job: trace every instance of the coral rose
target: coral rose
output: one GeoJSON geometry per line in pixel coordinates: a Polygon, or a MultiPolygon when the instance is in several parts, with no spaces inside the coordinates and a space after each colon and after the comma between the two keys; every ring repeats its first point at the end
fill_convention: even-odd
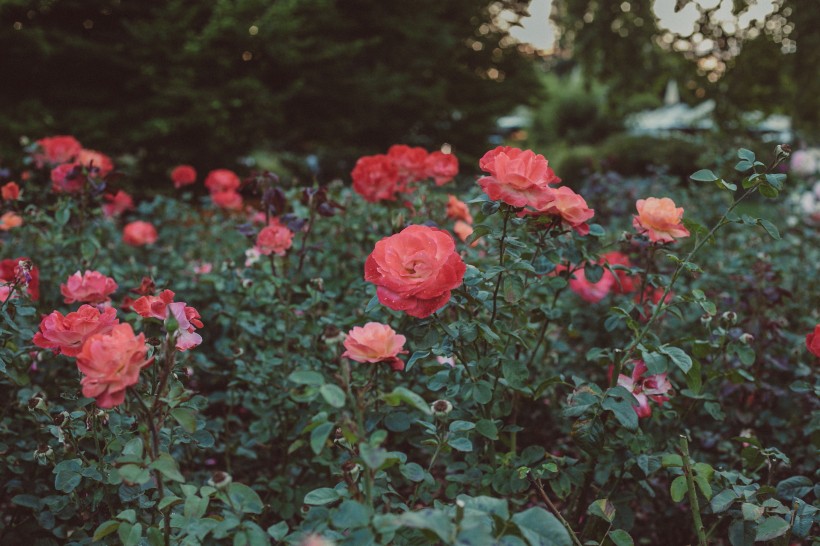
{"type": "Polygon", "coordinates": [[[123,243],[133,246],[140,246],[152,244],[159,238],[156,230],[152,224],[144,221],[135,221],[126,225],[123,230],[123,243]]]}
{"type": "Polygon", "coordinates": [[[446,211],[447,217],[456,220],[461,220],[469,224],[474,222],[467,205],[453,195],[448,195],[448,202],[446,206],[446,211]]]}
{"type": "Polygon", "coordinates": [[[579,195],[567,187],[561,187],[553,190],[552,199],[544,206],[537,209],[541,213],[561,217],[562,223],[572,228],[581,236],[589,234],[589,227],[586,222],[594,216],[594,210],[589,208],[584,198],[579,195]]]}
{"type": "Polygon", "coordinates": [[[27,292],[33,301],[39,300],[39,269],[31,265],[29,258],[25,257],[0,260],[0,283],[11,284],[17,282],[27,286],[27,292]]]}
{"type": "Polygon", "coordinates": [[[428,153],[425,149],[418,147],[411,147],[404,145],[393,145],[388,150],[387,156],[393,163],[398,170],[400,179],[399,184],[401,191],[406,191],[407,184],[424,179],[427,175],[425,167],[425,161],[428,157],[428,153]]]}
{"type": "Polygon", "coordinates": [[[691,233],[681,224],[684,208],[677,208],[671,198],[657,198],[651,197],[647,199],[640,199],[635,203],[639,215],[633,216],[633,226],[638,232],[647,236],[651,242],[667,243],[674,242],[676,238],[688,237],[691,233]]]}
{"type": "MultiPolygon", "coordinates": [[[[473,234],[474,230],[471,225],[461,220],[459,220],[454,223],[453,232],[457,235],[462,242],[466,242],[469,237],[473,234]]],[[[480,238],[471,243],[470,246],[473,247],[477,246],[481,240],[480,238]]]]}
{"type": "Polygon", "coordinates": [[[241,183],[239,178],[233,171],[226,169],[218,169],[210,172],[207,176],[204,183],[206,188],[212,193],[223,192],[234,192],[239,189],[240,183],[241,183]]]}
{"type": "Polygon", "coordinates": [[[163,321],[168,315],[167,306],[173,302],[175,293],[170,290],[165,290],[157,296],[148,295],[140,297],[132,303],[132,309],[140,315],[147,318],[152,317],[163,321]]]}
{"type": "Polygon", "coordinates": [[[178,324],[177,334],[175,340],[176,348],[182,352],[199,345],[202,341],[201,336],[194,331],[198,328],[203,327],[199,312],[194,308],[189,306],[184,302],[174,302],[175,293],[170,290],[165,290],[157,296],[148,295],[139,298],[131,304],[131,309],[146,318],[154,318],[164,321],[173,316],[178,324]]]}
{"type": "Polygon", "coordinates": [[[127,211],[134,209],[134,202],[132,197],[127,193],[119,189],[115,194],[105,194],[104,199],[108,202],[102,205],[104,216],[109,217],[118,216],[127,211]]]}
{"type": "Polygon", "coordinates": [[[218,191],[210,193],[212,201],[217,207],[228,210],[241,210],[243,203],[242,195],[237,192],[232,190],[226,191],[218,191]]]}
{"type": "Polygon", "coordinates": [[[82,149],[78,155],[76,161],[91,172],[93,172],[96,168],[96,172],[99,177],[104,177],[112,171],[114,167],[113,163],[108,156],[98,151],[85,149],[82,149]]]}
{"type": "Polygon", "coordinates": [[[39,140],[35,143],[39,146],[39,151],[35,152],[33,156],[35,163],[38,168],[42,168],[45,164],[56,165],[62,163],[72,161],[81,152],[82,148],[81,144],[72,136],[61,136],[47,137],[39,140]]]}
{"type": "MultiPolygon", "coordinates": [[[[586,279],[586,273],[583,267],[573,271],[573,277],[568,280],[570,289],[581,297],[585,301],[592,303],[597,303],[606,297],[610,292],[616,283],[615,278],[610,271],[605,269],[601,278],[595,284],[586,279]]],[[[559,271],[563,268],[559,266],[555,271],[559,271]]]]}
{"type": "Polygon", "coordinates": [[[529,206],[541,210],[553,197],[554,189],[548,185],[557,183],[561,180],[556,177],[545,158],[529,150],[524,151],[508,147],[499,147],[486,153],[480,160],[480,168],[492,175],[481,178],[478,182],[486,194],[493,200],[501,201],[516,207],[529,206]]]}
{"type": "Polygon", "coordinates": [[[195,183],[196,179],[196,171],[192,166],[186,165],[179,165],[172,170],[171,177],[174,183],[174,187],[178,189],[178,188],[195,183]]]}
{"type": "Polygon", "coordinates": [[[401,190],[399,170],[388,155],[374,155],[359,158],[351,173],[353,184],[353,189],[367,201],[374,203],[383,200],[395,200],[397,191],[401,190]]]}
{"type": "Polygon", "coordinates": [[[365,263],[365,280],[377,284],[377,295],[380,302],[391,309],[403,311],[414,317],[421,318],[428,316],[445,305],[450,300],[451,290],[461,285],[466,267],[460,256],[456,253],[454,240],[448,233],[440,229],[417,225],[412,225],[397,234],[378,241],[365,263]]]}
{"type": "Polygon", "coordinates": [[[279,256],[284,256],[287,250],[292,246],[293,232],[284,225],[280,223],[278,219],[274,218],[269,224],[259,232],[256,242],[256,246],[260,253],[264,255],[269,255],[274,253],[279,256]]]}
{"type": "Polygon", "coordinates": [[[9,211],[0,216],[0,231],[8,231],[14,228],[21,226],[23,222],[22,218],[14,212],[9,211]]]}
{"type": "Polygon", "coordinates": [[[117,290],[118,286],[114,279],[106,276],[96,271],[87,270],[82,274],[78,271],[74,274],[70,276],[65,284],[61,284],[60,288],[66,304],[70,304],[76,302],[82,302],[94,304],[102,303],[110,301],[110,294],[117,290]]]}
{"type": "Polygon", "coordinates": [[[43,318],[39,326],[39,330],[33,337],[33,343],[39,347],[49,349],[58,354],[63,354],[70,357],[77,356],[80,352],[84,342],[93,335],[109,332],[118,322],[115,309],[110,307],[106,308],[102,311],[91,305],[83,305],[75,312],[71,312],[64,316],[56,310],[43,318]]]}
{"type": "Polygon", "coordinates": [[[452,180],[458,174],[459,166],[457,158],[452,154],[435,151],[428,155],[424,162],[426,176],[434,179],[436,186],[440,186],[452,180]]]}
{"type": "Polygon", "coordinates": [[[146,358],[147,350],[144,334],[135,335],[130,324],[124,323],[116,326],[108,333],[97,334],[88,338],[77,357],[77,366],[84,376],[81,381],[83,397],[95,398],[98,406],[105,409],[113,408],[124,401],[127,388],[139,382],[139,371],[153,361],[146,358]]]}
{"type": "Polygon", "coordinates": [[[814,331],[806,335],[806,345],[808,350],[815,356],[820,358],[820,323],[815,327],[814,331]]]}
{"type": "Polygon", "coordinates": [[[57,193],[78,193],[82,191],[86,181],[81,165],[74,163],[67,163],[55,167],[51,172],[52,190],[57,193]]]}
{"type": "Polygon", "coordinates": [[[344,341],[345,351],[342,356],[358,362],[367,363],[377,363],[382,362],[390,364],[393,369],[399,371],[404,369],[405,363],[396,355],[408,353],[403,348],[406,338],[402,335],[398,335],[390,326],[375,322],[369,322],[363,327],[355,327],[349,331],[344,341]]]}
{"type": "Polygon", "coordinates": [[[8,182],[0,188],[0,194],[3,200],[8,201],[19,200],[20,190],[19,185],[15,182],[8,182]]]}

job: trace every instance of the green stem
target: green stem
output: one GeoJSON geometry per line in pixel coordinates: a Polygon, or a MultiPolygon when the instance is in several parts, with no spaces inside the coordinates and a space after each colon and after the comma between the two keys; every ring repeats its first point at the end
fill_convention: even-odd
{"type": "Polygon", "coordinates": [[[702,522],[696,488],[695,489],[694,477],[688,450],[688,443],[685,436],[681,436],[680,447],[683,464],[683,468],[686,479],[688,493],[693,521],[698,540],[699,546],[706,546],[707,544],[705,529],[702,522]]]}
{"type": "MultiPolygon", "coordinates": [[[[504,219],[503,223],[502,236],[500,240],[500,246],[499,265],[503,268],[505,255],[505,248],[507,229],[510,213],[510,209],[505,209],[504,214],[504,219]]],[[[500,287],[502,283],[504,270],[503,270],[498,273],[496,284],[494,289],[493,298],[492,314],[489,322],[491,326],[496,318],[497,310],[497,298],[500,287]]]]}
{"type": "Polygon", "coordinates": [[[530,481],[535,487],[540,497],[548,506],[567,530],[573,542],[577,546],[584,546],[570,525],[551,501],[547,495],[540,480],[529,476],[530,481]]]}

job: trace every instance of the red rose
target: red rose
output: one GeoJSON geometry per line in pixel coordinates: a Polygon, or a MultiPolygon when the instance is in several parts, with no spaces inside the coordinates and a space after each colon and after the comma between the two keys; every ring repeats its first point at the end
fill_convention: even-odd
{"type": "Polygon", "coordinates": [[[820,357],[820,323],[815,328],[813,332],[807,334],[806,339],[806,344],[807,348],[811,353],[817,357],[820,357]]]}
{"type": "Polygon", "coordinates": [[[425,168],[426,176],[434,179],[436,185],[440,186],[452,180],[458,173],[459,167],[457,158],[452,154],[446,154],[440,151],[436,151],[429,154],[425,161],[425,168]]]}
{"type": "Polygon", "coordinates": [[[0,188],[0,194],[3,200],[10,201],[19,199],[20,191],[18,184],[15,182],[9,182],[0,188]]]}
{"type": "Polygon", "coordinates": [[[450,300],[451,290],[461,285],[466,267],[460,256],[456,253],[454,240],[446,231],[419,225],[411,225],[398,234],[378,240],[365,265],[365,280],[377,285],[377,295],[380,302],[391,309],[404,311],[417,318],[427,317],[445,305],[450,300]]]}
{"type": "Polygon", "coordinates": [[[369,202],[377,202],[383,200],[396,200],[396,191],[399,191],[399,170],[388,155],[375,155],[360,157],[351,173],[354,191],[361,195],[369,202]]]}
{"type": "Polygon", "coordinates": [[[210,172],[206,178],[204,183],[206,187],[211,193],[224,192],[235,192],[239,187],[241,183],[239,178],[233,171],[226,169],[218,169],[210,172]]]}
{"type": "Polygon", "coordinates": [[[34,153],[33,156],[35,163],[38,168],[42,168],[45,164],[54,165],[71,161],[79,154],[82,149],[81,144],[72,136],[55,136],[41,139],[36,142],[39,147],[39,151],[34,153]]]}
{"type": "Polygon", "coordinates": [[[407,184],[421,180],[428,176],[425,167],[425,161],[428,157],[428,153],[425,149],[418,147],[411,147],[404,145],[393,145],[388,150],[387,155],[399,171],[401,191],[406,191],[407,184]]]}
{"type": "Polygon", "coordinates": [[[142,221],[135,221],[126,225],[123,230],[123,242],[132,246],[141,246],[154,243],[158,237],[157,231],[152,224],[142,221]]]}
{"type": "Polygon", "coordinates": [[[186,165],[180,165],[172,170],[171,177],[174,183],[174,187],[178,189],[178,188],[195,183],[196,178],[196,171],[192,166],[186,165]]]}

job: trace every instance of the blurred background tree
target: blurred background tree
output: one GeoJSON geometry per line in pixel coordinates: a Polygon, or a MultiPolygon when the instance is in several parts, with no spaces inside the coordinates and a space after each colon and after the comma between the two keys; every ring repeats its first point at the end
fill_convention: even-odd
{"type": "Polygon", "coordinates": [[[482,154],[496,119],[519,104],[532,104],[540,90],[531,56],[524,54],[496,21],[499,11],[522,14],[528,2],[475,0],[385,2],[378,0],[219,0],[211,2],[127,2],[119,0],[11,0],[0,5],[0,73],[6,83],[0,91],[3,156],[18,150],[20,135],[36,138],[52,134],[74,134],[85,146],[116,154],[137,153],[143,178],[165,177],[165,170],[176,163],[191,163],[202,169],[234,165],[237,157],[258,149],[318,155],[330,171],[349,172],[350,160],[361,154],[383,152],[391,143],[405,143],[437,148],[446,142],[466,157],[482,154]]]}

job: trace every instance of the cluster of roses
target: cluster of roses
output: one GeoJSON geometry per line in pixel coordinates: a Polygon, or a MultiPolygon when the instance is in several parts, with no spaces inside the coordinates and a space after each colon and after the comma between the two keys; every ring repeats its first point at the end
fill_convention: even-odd
{"type": "Polygon", "coordinates": [[[83,191],[87,182],[104,179],[114,168],[113,162],[108,156],[100,152],[93,150],[84,149],[78,140],[72,136],[61,135],[41,139],[36,142],[36,147],[32,155],[33,162],[37,168],[49,167],[51,171],[52,190],[58,193],[79,193],[83,191]]]}
{"type": "MultiPolygon", "coordinates": [[[[11,205],[20,198],[20,189],[18,183],[11,181],[0,187],[0,200],[5,204],[11,205]]],[[[0,231],[8,231],[23,224],[23,220],[14,210],[9,210],[0,215],[0,231]]]]}
{"type": "Polygon", "coordinates": [[[413,189],[412,184],[432,178],[436,185],[440,186],[452,180],[458,173],[458,160],[453,154],[436,151],[428,153],[424,148],[395,145],[389,148],[388,153],[362,157],[358,159],[351,174],[354,190],[366,200],[374,203],[384,200],[395,201],[399,193],[412,193],[413,189]]]}
{"type": "MultiPolygon", "coordinates": [[[[82,303],[78,309],[65,315],[56,310],[43,318],[32,341],[37,346],[76,359],[77,366],[83,377],[81,381],[83,396],[95,398],[98,407],[109,409],[124,402],[127,388],[139,382],[139,371],[154,361],[147,357],[148,351],[143,332],[136,336],[130,323],[120,323],[115,308],[110,305],[110,295],[119,288],[115,280],[96,271],[87,271],[70,276],[60,288],[66,304],[82,303]]],[[[133,302],[131,308],[143,317],[157,319],[166,322],[172,317],[177,323],[174,341],[176,350],[184,351],[199,345],[203,339],[194,331],[203,326],[198,311],[182,302],[174,302],[174,293],[168,290],[157,296],[146,294],[133,302]]]]}

